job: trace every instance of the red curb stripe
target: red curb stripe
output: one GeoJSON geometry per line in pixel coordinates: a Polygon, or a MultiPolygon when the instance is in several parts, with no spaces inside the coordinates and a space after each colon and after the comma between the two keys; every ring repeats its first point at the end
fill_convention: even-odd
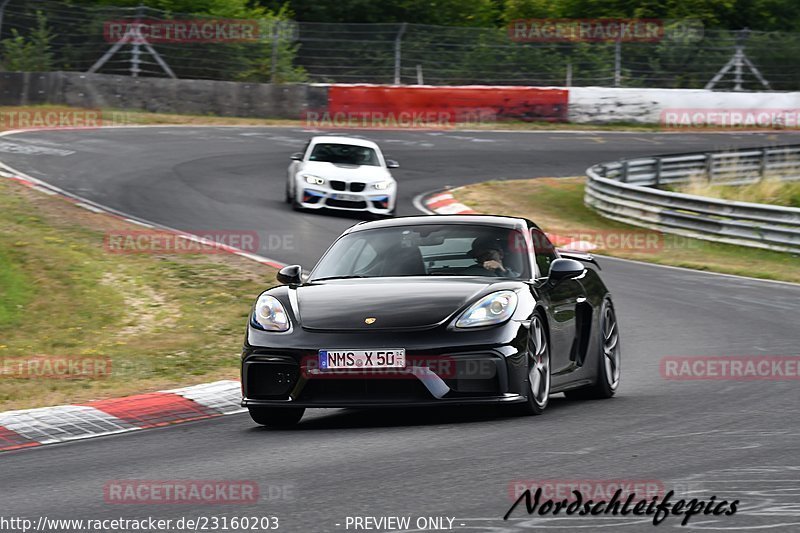
{"type": "Polygon", "coordinates": [[[441,207],[452,204],[456,202],[455,198],[451,197],[428,203],[427,202],[427,207],[432,210],[435,210],[441,207]]]}
{"type": "Polygon", "coordinates": [[[25,437],[7,428],[0,426],[0,451],[7,451],[29,447],[40,446],[41,444],[25,437]]]}
{"type": "Polygon", "coordinates": [[[167,393],[151,393],[120,398],[103,400],[83,404],[95,408],[120,419],[142,428],[149,428],[208,418],[221,415],[217,411],[175,394],[167,393]]]}

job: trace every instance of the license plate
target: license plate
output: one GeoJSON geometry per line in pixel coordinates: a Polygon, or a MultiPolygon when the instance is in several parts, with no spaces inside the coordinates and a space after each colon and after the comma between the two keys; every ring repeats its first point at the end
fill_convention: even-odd
{"type": "Polygon", "coordinates": [[[322,370],[345,369],[363,369],[398,368],[405,368],[405,349],[389,349],[355,350],[344,349],[342,350],[319,350],[319,366],[322,370]]]}
{"type": "Polygon", "coordinates": [[[354,195],[342,194],[337,194],[335,193],[331,195],[333,199],[345,201],[350,201],[354,202],[361,201],[364,199],[362,197],[354,195]]]}

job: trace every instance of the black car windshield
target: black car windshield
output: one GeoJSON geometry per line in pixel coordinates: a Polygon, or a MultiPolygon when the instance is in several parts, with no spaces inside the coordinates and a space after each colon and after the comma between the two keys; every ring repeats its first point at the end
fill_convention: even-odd
{"type": "Polygon", "coordinates": [[[336,164],[380,166],[378,157],[374,149],[369,147],[353,145],[328,143],[320,143],[315,145],[309,158],[310,161],[323,162],[327,162],[336,164]]]}
{"type": "Polygon", "coordinates": [[[530,279],[530,271],[527,251],[529,246],[519,230],[491,226],[452,224],[399,226],[358,231],[345,235],[336,242],[320,261],[312,272],[311,281],[335,278],[360,278],[398,276],[479,276],[530,279]]]}

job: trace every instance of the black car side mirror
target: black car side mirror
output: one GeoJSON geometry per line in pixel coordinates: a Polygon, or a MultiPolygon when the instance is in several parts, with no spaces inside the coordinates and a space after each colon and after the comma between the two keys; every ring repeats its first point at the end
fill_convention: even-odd
{"type": "Polygon", "coordinates": [[[566,279],[576,278],[582,275],[586,270],[585,266],[580,262],[576,260],[563,258],[560,258],[553,261],[550,266],[549,279],[553,283],[566,279]]]}
{"type": "Polygon", "coordinates": [[[399,168],[400,166],[398,162],[394,160],[387,159],[386,162],[386,167],[392,169],[399,168]]]}
{"type": "Polygon", "coordinates": [[[301,152],[296,152],[298,153],[294,153],[290,156],[291,160],[300,161],[302,161],[303,157],[303,153],[301,152]]]}
{"type": "Polygon", "coordinates": [[[302,284],[302,267],[299,265],[290,265],[281,268],[276,277],[279,282],[286,285],[302,284]]]}

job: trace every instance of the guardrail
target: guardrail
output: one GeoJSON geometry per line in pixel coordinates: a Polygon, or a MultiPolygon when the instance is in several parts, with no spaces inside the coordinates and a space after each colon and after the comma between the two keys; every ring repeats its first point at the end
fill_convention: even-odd
{"type": "Polygon", "coordinates": [[[703,179],[715,184],[742,185],[770,178],[785,180],[800,180],[800,144],[771,148],[748,149],[728,152],[701,153],[633,159],[599,164],[587,169],[588,180],[585,191],[584,202],[605,217],[626,223],[690,237],[726,243],[800,254],[800,208],[796,208],[725,200],[679,193],[658,189],[665,185],[686,183],[696,179],[703,179]]]}

